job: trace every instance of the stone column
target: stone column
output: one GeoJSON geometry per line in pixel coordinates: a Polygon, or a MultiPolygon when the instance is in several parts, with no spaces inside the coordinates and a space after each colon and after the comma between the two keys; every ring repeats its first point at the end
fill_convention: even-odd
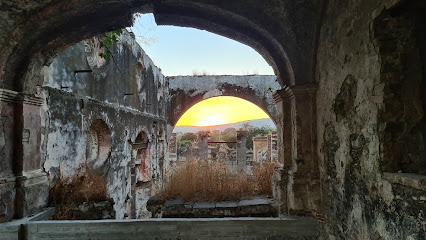
{"type": "Polygon", "coordinates": [[[320,206],[320,196],[319,175],[317,151],[317,130],[316,126],[317,122],[316,113],[316,86],[312,85],[307,85],[303,86],[294,86],[286,90],[291,104],[291,131],[292,141],[291,162],[292,166],[289,171],[288,198],[289,208],[294,211],[305,210],[318,210],[320,206]]]}
{"type": "Polygon", "coordinates": [[[0,205],[0,222],[8,221],[14,218],[15,212],[15,208],[14,204],[15,202],[16,190],[15,186],[16,176],[22,172],[20,168],[14,166],[14,160],[16,152],[14,150],[17,144],[14,140],[18,138],[15,129],[18,127],[15,121],[17,113],[16,104],[16,99],[17,93],[3,89],[0,89],[0,198],[2,202],[0,205]]]}
{"type": "MultiPolygon", "coordinates": [[[[212,146],[208,143],[208,154],[207,158],[208,160],[212,160],[212,146]]],[[[207,142],[209,142],[211,141],[211,136],[209,133],[207,140],[207,142]]]]}
{"type": "Polygon", "coordinates": [[[277,132],[272,132],[270,136],[271,137],[270,144],[270,155],[269,157],[271,162],[276,163],[277,163],[278,159],[277,139],[277,132]]]}
{"type": "Polygon", "coordinates": [[[274,175],[275,186],[274,187],[274,195],[280,203],[280,213],[288,213],[303,210],[319,210],[320,200],[319,174],[317,153],[316,106],[316,86],[310,85],[289,87],[278,91],[274,96],[277,106],[278,115],[282,125],[278,129],[278,150],[279,164],[274,175]]]}
{"type": "Polygon", "coordinates": [[[287,214],[289,206],[288,199],[289,192],[288,191],[289,178],[288,174],[292,166],[292,125],[291,104],[289,92],[284,89],[278,91],[274,94],[274,98],[277,108],[277,140],[277,157],[278,159],[273,178],[273,191],[274,197],[279,201],[279,212],[282,214],[287,214]]]}
{"type": "Polygon", "coordinates": [[[238,130],[236,131],[237,143],[237,152],[236,156],[237,160],[237,171],[240,172],[245,172],[246,168],[246,151],[247,153],[246,144],[246,131],[242,130],[238,130]]]}
{"type": "Polygon", "coordinates": [[[43,99],[37,96],[25,94],[5,89],[0,89],[0,99],[1,113],[0,120],[2,124],[0,135],[0,145],[4,145],[0,151],[2,168],[0,171],[0,178],[6,178],[0,181],[0,188],[0,195],[5,198],[8,205],[14,202],[13,206],[6,206],[6,210],[0,209],[5,221],[15,218],[21,218],[35,213],[46,206],[49,192],[49,185],[47,175],[41,168],[41,132],[42,128],[41,119],[41,106],[43,103],[43,99]],[[15,182],[12,189],[10,184],[11,180],[15,182]],[[12,195],[8,194],[15,193],[12,195]]]}
{"type": "Polygon", "coordinates": [[[172,133],[169,141],[168,148],[168,154],[170,163],[173,164],[178,160],[177,145],[177,137],[176,133],[172,133]]]}
{"type": "Polygon", "coordinates": [[[198,134],[198,141],[199,153],[198,155],[200,159],[207,159],[208,157],[208,141],[210,133],[207,131],[199,131],[198,134]]]}

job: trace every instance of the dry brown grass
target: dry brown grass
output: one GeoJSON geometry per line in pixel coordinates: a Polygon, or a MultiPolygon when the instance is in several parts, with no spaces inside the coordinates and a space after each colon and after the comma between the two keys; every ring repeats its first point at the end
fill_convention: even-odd
{"type": "MultiPolygon", "coordinates": [[[[271,184],[272,178],[271,171],[263,169],[263,167],[257,167],[255,176],[249,176],[245,174],[239,174],[232,170],[225,162],[213,161],[208,162],[195,159],[188,159],[183,165],[179,166],[172,170],[164,184],[161,194],[163,199],[174,199],[180,197],[186,201],[212,201],[235,200],[252,197],[259,194],[268,195],[272,195],[272,188],[271,184]]],[[[266,164],[267,167],[271,168],[272,164],[266,164]]]]}
{"type": "Polygon", "coordinates": [[[55,220],[72,220],[79,219],[78,214],[75,210],[79,205],[85,202],[99,202],[108,200],[107,185],[105,178],[87,168],[79,169],[74,176],[69,178],[59,178],[52,188],[50,189],[49,200],[50,204],[57,207],[59,211],[51,218],[55,220]]]}
{"type": "Polygon", "coordinates": [[[272,179],[274,171],[275,165],[274,163],[269,162],[253,168],[253,172],[254,178],[256,182],[256,186],[257,188],[258,194],[263,195],[272,196],[272,179]]]}

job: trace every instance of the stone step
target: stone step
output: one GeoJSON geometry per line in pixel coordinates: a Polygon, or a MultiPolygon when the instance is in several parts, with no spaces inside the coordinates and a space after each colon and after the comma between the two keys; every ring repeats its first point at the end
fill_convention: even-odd
{"type": "Polygon", "coordinates": [[[256,198],[249,200],[213,202],[185,202],[180,199],[172,200],[168,200],[163,204],[159,203],[154,200],[148,201],[147,209],[152,212],[154,216],[165,218],[209,218],[232,217],[274,217],[278,216],[276,209],[272,206],[273,201],[266,198],[256,198]]]}

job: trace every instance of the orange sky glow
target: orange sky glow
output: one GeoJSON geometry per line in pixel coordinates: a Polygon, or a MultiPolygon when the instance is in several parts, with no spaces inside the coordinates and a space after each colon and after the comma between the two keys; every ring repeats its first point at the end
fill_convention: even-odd
{"type": "Polygon", "coordinates": [[[209,126],[240,122],[243,121],[260,119],[269,118],[269,117],[264,111],[254,104],[241,98],[226,96],[219,97],[215,97],[204,100],[196,104],[187,111],[179,120],[175,126],[209,126]]]}

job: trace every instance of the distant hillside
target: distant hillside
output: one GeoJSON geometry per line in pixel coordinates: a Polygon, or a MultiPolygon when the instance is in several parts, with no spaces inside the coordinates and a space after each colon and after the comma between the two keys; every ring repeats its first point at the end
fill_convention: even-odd
{"type": "Polygon", "coordinates": [[[229,124],[220,125],[216,126],[203,127],[189,126],[183,126],[175,127],[173,131],[174,132],[180,132],[185,133],[190,132],[195,133],[199,131],[211,131],[216,130],[223,131],[228,128],[233,128],[237,129],[242,128],[244,124],[248,123],[250,125],[254,127],[261,127],[265,126],[273,128],[277,128],[276,127],[272,120],[268,118],[264,118],[266,119],[252,120],[229,124]]]}

